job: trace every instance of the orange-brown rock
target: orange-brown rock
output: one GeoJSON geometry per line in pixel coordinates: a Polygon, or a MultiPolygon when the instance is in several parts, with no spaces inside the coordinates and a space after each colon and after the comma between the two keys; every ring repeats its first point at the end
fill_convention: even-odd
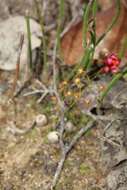
{"type": "MultiPolygon", "coordinates": [[[[70,27],[70,28],[63,36],[61,40],[61,47],[62,53],[65,63],[65,64],[72,65],[78,62],[81,58],[84,53],[84,50],[82,44],[82,39],[83,37],[82,32],[83,26],[83,22],[81,19],[81,21],[70,27]]],[[[121,4],[121,9],[119,17],[115,25],[109,33],[108,31],[108,33],[102,42],[97,46],[95,54],[95,57],[98,57],[99,51],[106,48],[108,51],[118,53],[121,47],[121,45],[125,36],[127,36],[127,20],[126,22],[127,16],[127,0],[123,0],[121,4]]],[[[115,14],[116,8],[114,4],[113,5],[113,6],[107,10],[102,12],[100,12],[97,14],[96,21],[97,28],[96,32],[98,38],[100,36],[104,33],[111,22],[115,14]]]]}

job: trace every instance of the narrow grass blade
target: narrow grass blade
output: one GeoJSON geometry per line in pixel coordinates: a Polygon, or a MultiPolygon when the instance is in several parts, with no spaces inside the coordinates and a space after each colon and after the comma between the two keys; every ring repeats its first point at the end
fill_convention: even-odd
{"type": "Polygon", "coordinates": [[[34,4],[35,4],[36,11],[40,26],[41,26],[42,40],[42,51],[44,52],[43,56],[44,68],[45,70],[47,63],[46,65],[47,61],[47,49],[46,40],[44,26],[44,20],[42,15],[42,11],[40,7],[39,2],[36,0],[34,0],[34,4]]]}
{"type": "Polygon", "coordinates": [[[92,11],[92,15],[95,19],[96,15],[98,8],[97,0],[94,0],[93,2],[92,11]]]}
{"type": "Polygon", "coordinates": [[[94,53],[95,49],[92,49],[90,53],[89,60],[87,65],[87,69],[88,71],[91,67],[93,62],[94,53]]]}
{"type": "Polygon", "coordinates": [[[88,7],[84,8],[83,21],[83,47],[86,48],[87,46],[87,34],[89,27],[89,17],[91,9],[91,6],[93,1],[90,1],[87,6],[88,7]]]}
{"type": "Polygon", "coordinates": [[[125,36],[123,40],[123,45],[122,43],[121,49],[119,53],[119,57],[120,59],[124,57],[126,52],[127,52],[127,36],[125,36]]]}
{"type": "Polygon", "coordinates": [[[27,32],[28,46],[28,54],[30,62],[29,63],[30,70],[32,71],[33,67],[32,62],[32,49],[31,38],[31,34],[30,23],[30,19],[28,15],[25,16],[27,28],[27,32]]]}
{"type": "Polygon", "coordinates": [[[60,36],[62,29],[62,23],[64,15],[64,0],[60,0],[59,10],[58,19],[57,33],[56,35],[57,41],[57,49],[61,50],[60,49],[60,36]]]}
{"type": "Polygon", "coordinates": [[[101,94],[100,99],[100,101],[104,101],[103,100],[107,95],[109,92],[118,81],[121,77],[122,79],[123,73],[119,73],[115,75],[107,87],[105,91],[101,94]]]}

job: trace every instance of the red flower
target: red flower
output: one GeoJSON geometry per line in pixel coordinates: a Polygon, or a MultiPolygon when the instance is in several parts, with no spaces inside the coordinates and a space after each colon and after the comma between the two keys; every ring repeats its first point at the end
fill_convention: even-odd
{"type": "Polygon", "coordinates": [[[121,61],[116,55],[112,53],[113,54],[111,54],[107,56],[106,57],[104,60],[104,65],[101,70],[102,70],[103,73],[109,73],[109,72],[113,73],[117,73],[119,70],[119,66],[121,61]]]}

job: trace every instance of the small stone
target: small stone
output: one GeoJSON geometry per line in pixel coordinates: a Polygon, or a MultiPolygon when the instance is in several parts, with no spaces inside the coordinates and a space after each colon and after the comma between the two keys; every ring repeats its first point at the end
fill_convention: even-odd
{"type": "Polygon", "coordinates": [[[36,121],[36,125],[39,127],[46,125],[47,125],[48,121],[46,115],[42,114],[40,114],[36,116],[36,120],[34,121],[36,121]]]}
{"type": "Polygon", "coordinates": [[[65,116],[64,121],[67,122],[67,118],[65,116]]]}
{"type": "Polygon", "coordinates": [[[47,137],[50,143],[57,143],[59,140],[59,133],[57,131],[53,131],[49,133],[47,137]]]}
{"type": "Polygon", "coordinates": [[[65,131],[70,133],[74,131],[74,126],[72,122],[68,121],[65,126],[65,131]]]}

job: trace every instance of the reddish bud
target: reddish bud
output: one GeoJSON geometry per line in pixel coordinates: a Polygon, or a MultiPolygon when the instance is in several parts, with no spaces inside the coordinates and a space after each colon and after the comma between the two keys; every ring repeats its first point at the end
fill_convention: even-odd
{"type": "Polygon", "coordinates": [[[114,73],[118,72],[119,69],[118,68],[120,64],[120,60],[115,54],[111,54],[107,56],[106,57],[104,61],[104,68],[103,66],[102,70],[104,73],[108,73],[109,72],[114,73]]]}

